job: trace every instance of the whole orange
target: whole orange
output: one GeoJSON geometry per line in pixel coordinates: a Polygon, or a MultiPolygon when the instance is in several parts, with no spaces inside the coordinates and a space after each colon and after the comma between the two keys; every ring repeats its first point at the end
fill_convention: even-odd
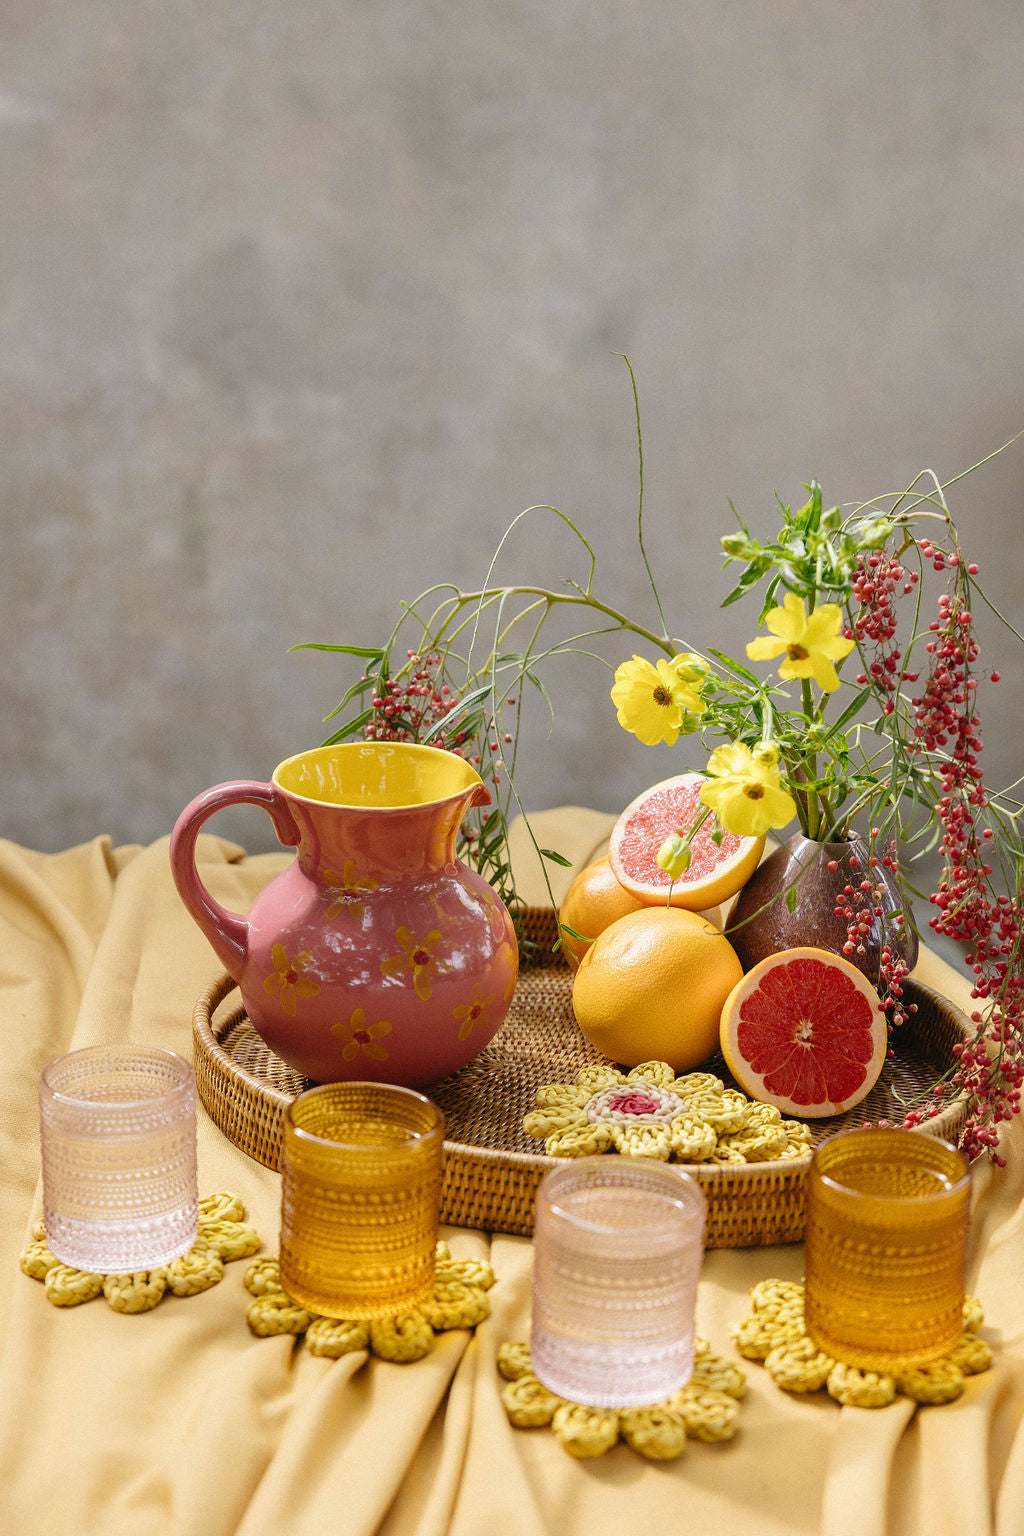
{"type": "Polygon", "coordinates": [[[559,922],[584,937],[579,939],[562,930],[562,949],[568,963],[575,970],[592,942],[614,921],[627,914],[641,909],[645,904],[623,887],[612,872],[609,860],[606,856],[591,863],[576,875],[566,894],[559,912],[559,922]]]}
{"type": "Polygon", "coordinates": [[[666,1060],[676,1072],[688,1072],[709,1058],[718,1047],[721,1008],[743,975],[741,963],[725,935],[705,917],[685,909],[649,906],[616,920],[598,937],[581,960],[573,985],[573,1009],[582,1032],[598,1050],[615,1062],[630,1068],[648,1060],[666,1060]]]}

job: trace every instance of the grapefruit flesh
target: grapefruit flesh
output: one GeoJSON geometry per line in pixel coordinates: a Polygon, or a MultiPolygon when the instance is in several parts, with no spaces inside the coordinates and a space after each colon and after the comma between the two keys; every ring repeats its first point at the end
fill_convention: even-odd
{"type": "Polygon", "coordinates": [[[573,1009],[582,1032],[599,1051],[616,1063],[630,1068],[648,1060],[666,1060],[677,1073],[691,1070],[712,1055],[718,1046],[721,1007],[743,974],[738,958],[722,931],[697,913],[663,906],[642,908],[611,923],[583,955],[573,984],[573,1009]]]}
{"type": "Polygon", "coordinates": [[[680,775],[656,784],[635,799],[620,815],[609,841],[609,861],[616,878],[632,894],[648,904],[663,904],[668,900],[672,906],[697,911],[713,907],[734,895],[754,872],[763,851],[766,837],[745,837],[722,832],[720,844],[713,839],[719,823],[709,814],[693,838],[689,868],[673,882],[655,860],[664,840],[674,833],[683,836],[705,809],[698,798],[705,778],[697,773],[680,775]]]}
{"type": "Polygon", "coordinates": [[[859,970],[841,957],[810,946],[781,951],[760,961],[734,987],[722,1009],[720,1031],[722,1052],[738,1084],[748,1095],[802,1119],[840,1114],[858,1104],[874,1086],[884,1063],[888,1043],[887,1022],[875,990],[859,970]]]}

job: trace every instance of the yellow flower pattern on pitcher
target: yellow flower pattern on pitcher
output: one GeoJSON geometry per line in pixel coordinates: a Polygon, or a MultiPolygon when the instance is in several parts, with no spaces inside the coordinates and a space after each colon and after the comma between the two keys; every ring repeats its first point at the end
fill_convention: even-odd
{"type": "Polygon", "coordinates": [[[362,924],[365,910],[361,896],[376,891],[380,884],[372,877],[360,876],[354,860],[346,860],[340,877],[331,869],[324,869],[323,878],[329,902],[326,913],[328,920],[343,915],[350,917],[357,924],[362,924]]]}
{"type": "Polygon", "coordinates": [[[429,1001],[431,994],[431,978],[442,974],[447,968],[443,960],[433,952],[443,939],[440,929],[432,929],[421,939],[416,938],[404,924],[396,929],[395,938],[401,952],[390,956],[380,962],[380,973],[386,977],[400,976],[404,973],[411,975],[415,992],[421,1001],[429,1001]]]}
{"type": "Polygon", "coordinates": [[[466,1040],[478,1024],[487,1022],[486,1015],[488,1007],[493,1004],[494,994],[492,993],[484,997],[479,983],[474,983],[469,1003],[456,1006],[452,1015],[460,1025],[458,1039],[466,1040]]]}
{"type": "Polygon", "coordinates": [[[320,993],[321,987],[319,982],[303,974],[313,959],[313,951],[307,948],[291,959],[282,944],[277,943],[272,946],[271,957],[275,972],[266,977],[263,984],[265,993],[272,995],[276,992],[282,1010],[291,1016],[296,1016],[296,997],[313,997],[320,993]]]}
{"type": "Polygon", "coordinates": [[[379,1020],[367,1026],[364,1008],[353,1010],[349,1024],[340,1021],[331,1026],[331,1033],[343,1042],[342,1056],[345,1061],[352,1061],[360,1054],[372,1060],[380,1062],[389,1060],[389,1052],[377,1043],[380,1038],[391,1033],[392,1026],[389,1021],[379,1020]]]}

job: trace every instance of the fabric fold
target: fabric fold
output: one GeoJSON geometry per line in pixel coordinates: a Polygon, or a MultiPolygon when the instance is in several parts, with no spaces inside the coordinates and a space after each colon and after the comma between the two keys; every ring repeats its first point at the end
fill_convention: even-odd
{"type": "MultiPolygon", "coordinates": [[[[614,1536],[650,1530],[734,1530],[748,1536],[860,1536],[1019,1536],[1024,1498],[1024,1132],[1017,1121],[1004,1131],[1005,1169],[975,1168],[968,1288],[982,1299],[996,1364],[951,1405],[915,1410],[906,1400],[880,1412],[841,1409],[825,1395],[786,1395],[751,1361],[736,1439],[723,1445],[688,1444],[677,1463],[647,1464],[623,1445],[592,1463],[573,1462],[548,1430],[514,1430],[504,1417],[495,1358],[501,1342],[528,1337],[532,1248],[527,1238],[447,1230],[454,1255],[488,1258],[497,1273],[489,1317],[475,1331],[439,1335],[433,1354],[411,1367],[353,1355],[334,1362],[314,1357],[292,1338],[256,1339],[246,1325],[245,1261],[228,1265],[222,1283],[193,1299],[167,1298],[150,1314],[119,1316],[100,1299],[64,1312],[48,1305],[42,1286],[18,1273],[17,1256],[40,1205],[36,1086],[43,1064],[61,1051],[103,1040],[132,1039],[168,1046],[190,1059],[192,1006],[222,967],[173,890],[166,841],[118,850],[100,838],[52,856],[0,843],[0,967],[7,1048],[0,1084],[0,1298],[4,1344],[0,1364],[0,1529],[58,1536],[323,1536],[614,1536]]],[[[749,1288],[763,1278],[801,1279],[802,1247],[788,1246],[709,1251],[701,1279],[697,1323],[716,1351],[732,1358],[729,1326],[749,1313],[749,1288]]],[[[199,1188],[238,1193],[268,1252],[277,1252],[280,1177],[246,1157],[199,1109],[199,1188]]],[[[205,833],[197,845],[202,877],[218,902],[241,913],[291,854],[249,856],[205,833]]],[[[614,816],[565,806],[530,820],[538,843],[570,857],[570,869],[549,865],[556,904],[576,871],[603,850],[614,816]]],[[[968,1008],[967,978],[926,951],[917,975],[968,1008]]],[[[528,844],[521,890],[533,902],[549,900],[529,836],[528,844]]]]}

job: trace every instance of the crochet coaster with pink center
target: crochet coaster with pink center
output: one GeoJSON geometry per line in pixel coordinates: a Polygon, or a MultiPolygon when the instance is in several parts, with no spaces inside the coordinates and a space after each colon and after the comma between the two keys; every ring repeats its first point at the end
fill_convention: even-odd
{"type": "Polygon", "coordinates": [[[510,1341],[499,1348],[496,1366],[507,1382],[502,1391],[502,1403],[509,1422],[516,1428],[550,1427],[564,1450],[578,1459],[590,1459],[608,1452],[621,1440],[640,1456],[653,1460],[671,1460],[681,1455],[688,1439],[710,1442],[730,1440],[735,1433],[740,1401],[747,1387],[744,1370],[713,1353],[707,1341],[698,1336],[695,1341],[695,1366],[689,1383],[670,1397],[656,1405],[623,1409],[599,1408],[576,1403],[552,1393],[534,1373],[528,1344],[510,1341]]]}
{"type": "Polygon", "coordinates": [[[580,1157],[609,1152],[691,1163],[734,1164],[805,1158],[810,1152],[811,1132],[803,1123],[784,1119],[776,1107],[754,1101],[713,1074],[693,1071],[678,1078],[667,1062],[654,1060],[640,1064],[627,1074],[610,1065],[595,1064],[580,1070],[573,1082],[542,1085],[536,1092],[536,1107],[523,1118],[523,1130],[529,1135],[544,1140],[546,1154],[557,1157],[580,1157]]]}

